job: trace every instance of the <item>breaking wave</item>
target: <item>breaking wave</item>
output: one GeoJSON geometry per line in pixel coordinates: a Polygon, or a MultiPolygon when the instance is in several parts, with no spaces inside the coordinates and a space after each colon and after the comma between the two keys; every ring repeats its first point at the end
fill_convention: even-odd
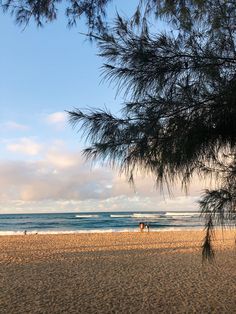
{"type": "Polygon", "coordinates": [[[74,217],[79,218],[97,218],[100,216],[98,215],[77,215],[74,217]]]}
{"type": "Polygon", "coordinates": [[[118,215],[120,214],[115,215],[111,214],[110,217],[113,218],[132,218],[132,215],[118,215]]]}
{"type": "MultiPolygon", "coordinates": [[[[127,228],[123,229],[95,229],[71,231],[72,230],[64,231],[50,231],[42,230],[38,232],[37,230],[27,232],[27,236],[21,231],[0,231],[0,236],[21,236],[25,237],[30,236],[36,235],[34,236],[46,235],[75,234],[86,234],[91,233],[89,234],[104,233],[133,233],[140,232],[139,228],[134,229],[130,229],[127,228]]],[[[198,226],[184,228],[180,227],[173,227],[169,226],[171,227],[161,228],[151,228],[150,232],[156,232],[177,231],[181,231],[185,230],[186,231],[195,229],[196,230],[201,230],[202,228],[198,226]]]]}
{"type": "Polygon", "coordinates": [[[162,216],[158,214],[149,214],[143,213],[141,214],[135,213],[131,216],[134,218],[159,218],[162,216]]]}
{"type": "Polygon", "coordinates": [[[168,216],[185,216],[189,217],[194,216],[198,216],[201,214],[198,212],[166,212],[167,213],[164,215],[168,216]]]}

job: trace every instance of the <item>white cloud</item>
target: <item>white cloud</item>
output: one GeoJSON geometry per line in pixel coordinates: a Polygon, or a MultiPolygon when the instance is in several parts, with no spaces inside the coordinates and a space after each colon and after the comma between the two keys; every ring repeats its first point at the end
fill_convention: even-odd
{"type": "MultiPolygon", "coordinates": [[[[25,161],[16,160],[0,161],[0,202],[2,202],[2,208],[10,209],[13,208],[18,212],[29,211],[39,212],[42,208],[46,211],[90,211],[107,211],[172,210],[192,210],[196,208],[196,200],[199,196],[202,187],[197,180],[189,192],[190,196],[186,197],[182,191],[178,188],[174,189],[175,198],[170,199],[167,195],[165,200],[159,190],[155,189],[154,180],[150,177],[139,174],[135,181],[136,185],[135,190],[127,183],[127,179],[123,176],[118,176],[115,172],[110,169],[97,165],[96,168],[91,168],[89,163],[85,163],[78,151],[69,151],[62,142],[56,141],[46,149],[45,144],[40,159],[41,160],[25,161]]],[[[27,153],[32,155],[38,153],[42,148],[42,144],[35,142],[31,139],[24,138],[16,143],[8,144],[8,150],[27,153]]]]}
{"type": "Polygon", "coordinates": [[[67,168],[72,167],[78,165],[78,160],[79,162],[80,158],[79,154],[65,153],[55,149],[52,149],[48,151],[45,157],[47,162],[57,168],[67,168]]]}
{"type": "Polygon", "coordinates": [[[32,156],[38,155],[39,153],[42,149],[42,145],[35,141],[34,139],[30,138],[20,138],[20,139],[14,142],[10,143],[6,145],[7,150],[15,153],[19,153],[32,156]]]}
{"type": "Polygon", "coordinates": [[[44,212],[84,212],[127,211],[132,211],[136,212],[141,211],[189,211],[198,210],[197,202],[197,197],[185,197],[179,201],[179,197],[176,197],[171,203],[167,200],[163,202],[163,198],[160,196],[155,198],[147,197],[139,197],[135,196],[129,197],[125,195],[113,197],[105,199],[68,200],[53,200],[49,199],[43,200],[8,200],[0,199],[0,213],[7,213],[44,212]]]}
{"type": "Polygon", "coordinates": [[[67,120],[67,116],[65,112],[54,112],[54,113],[47,115],[46,120],[47,123],[55,126],[59,129],[62,129],[64,127],[67,120]]]}
{"type": "Polygon", "coordinates": [[[43,159],[34,161],[5,161],[0,162],[0,199],[31,201],[54,200],[75,200],[102,199],[106,198],[111,194],[109,186],[113,176],[112,172],[106,169],[97,169],[90,172],[90,167],[82,162],[78,153],[64,153],[63,157],[59,156],[59,159],[55,155],[55,160],[48,158],[48,152],[43,159]]]}
{"type": "Polygon", "coordinates": [[[9,121],[7,122],[2,124],[2,127],[8,130],[24,131],[25,131],[29,130],[29,126],[17,123],[13,121],[9,121]]]}

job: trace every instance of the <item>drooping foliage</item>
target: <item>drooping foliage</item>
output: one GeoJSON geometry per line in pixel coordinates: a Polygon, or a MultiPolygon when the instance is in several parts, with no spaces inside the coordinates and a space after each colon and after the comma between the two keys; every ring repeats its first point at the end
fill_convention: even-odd
{"type": "Polygon", "coordinates": [[[68,26],[74,26],[80,18],[85,17],[88,26],[91,31],[96,29],[98,31],[104,30],[105,25],[106,9],[107,5],[113,0],[69,0],[65,1],[61,0],[1,0],[1,6],[4,12],[9,12],[13,16],[16,23],[23,26],[27,26],[31,19],[35,21],[38,26],[42,26],[47,23],[51,22],[57,19],[59,10],[63,9],[68,21],[68,26]]]}
{"type": "Polygon", "coordinates": [[[16,23],[27,24],[32,16],[38,25],[52,21],[57,17],[58,5],[62,2],[66,10],[69,25],[74,25],[79,17],[86,16],[90,36],[94,38],[105,63],[103,67],[104,79],[116,84],[118,92],[123,92],[126,97],[126,102],[119,117],[106,110],[91,110],[83,111],[76,109],[69,113],[71,123],[80,126],[88,140],[89,146],[84,152],[87,158],[103,160],[125,172],[132,181],[136,168],[155,174],[157,183],[171,185],[177,180],[182,180],[184,186],[188,185],[194,175],[211,176],[216,186],[211,190],[206,190],[200,202],[201,213],[206,219],[206,236],[203,243],[203,257],[211,258],[214,254],[211,243],[215,225],[226,225],[235,222],[236,206],[236,73],[236,2],[232,0],[139,0],[132,19],[122,18],[119,14],[112,25],[106,25],[106,9],[111,0],[85,0],[71,1],[49,0],[45,1],[17,0],[2,1],[2,8],[14,15],[16,23]]]}
{"type": "MultiPolygon", "coordinates": [[[[81,17],[85,17],[90,31],[103,31],[106,24],[107,10],[109,3],[114,3],[118,8],[122,5],[118,0],[0,0],[0,5],[3,11],[11,14],[18,25],[27,25],[31,19],[35,21],[38,26],[43,26],[44,24],[52,22],[57,19],[60,8],[65,14],[68,20],[68,26],[74,26],[81,17]]],[[[213,29],[225,22],[224,14],[229,12],[222,12],[225,8],[222,0],[211,1],[199,0],[132,0],[137,4],[133,19],[133,23],[139,25],[141,21],[150,17],[151,15],[157,18],[162,17],[171,22],[176,28],[180,28],[189,31],[196,22],[202,21],[202,17],[204,17],[204,22],[212,25],[213,29]]],[[[234,0],[226,2],[232,7],[228,6],[227,10],[233,10],[234,0]]]]}
{"type": "MultiPolygon", "coordinates": [[[[160,7],[160,16],[169,22],[165,31],[157,32],[159,19],[154,25],[149,24],[146,11],[138,22],[134,24],[134,18],[129,21],[118,16],[112,28],[96,37],[101,56],[106,60],[103,67],[104,78],[116,84],[118,91],[123,91],[129,101],[124,106],[120,116],[116,117],[106,110],[88,111],[73,110],[70,114],[72,124],[82,123],[81,127],[85,132],[90,145],[84,152],[87,158],[104,160],[124,171],[132,180],[134,172],[137,168],[155,174],[157,183],[170,185],[180,178],[185,186],[189,183],[194,174],[201,176],[211,176],[215,185],[214,190],[206,190],[200,202],[201,213],[206,219],[206,235],[203,245],[203,257],[213,257],[212,240],[214,225],[227,225],[235,222],[236,206],[236,167],[236,56],[235,52],[236,36],[236,3],[231,1],[189,1],[189,5],[184,12],[178,5],[184,1],[173,1],[169,10],[160,7]]],[[[155,1],[148,1],[154,5],[155,1]]],[[[154,14],[158,16],[158,9],[154,14]]],[[[164,1],[158,1],[164,5],[164,1]]]]}

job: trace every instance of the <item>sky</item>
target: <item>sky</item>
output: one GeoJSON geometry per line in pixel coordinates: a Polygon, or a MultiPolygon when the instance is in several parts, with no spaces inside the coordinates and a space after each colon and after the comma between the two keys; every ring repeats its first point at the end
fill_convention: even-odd
{"type": "MultiPolygon", "coordinates": [[[[198,199],[203,187],[197,180],[194,181],[187,196],[181,190],[179,186],[173,188],[173,195],[163,194],[156,188],[153,178],[139,174],[136,180],[135,189],[128,184],[126,177],[109,168],[98,164],[92,167],[90,163],[85,161],[81,154],[84,144],[83,140],[69,124],[65,110],[76,108],[82,109],[88,107],[100,108],[105,106],[115,113],[119,111],[124,101],[121,94],[117,96],[115,88],[107,83],[101,83],[101,68],[103,60],[97,56],[96,46],[87,41],[79,32],[87,32],[82,22],[77,28],[67,29],[65,20],[62,15],[56,22],[47,25],[43,28],[38,28],[32,23],[25,29],[14,24],[11,17],[1,14],[0,27],[1,48],[0,53],[0,194],[0,213],[11,213],[107,211],[196,210],[198,199]]],[[[134,1],[122,1],[122,14],[129,15],[133,8],[134,1]]]]}

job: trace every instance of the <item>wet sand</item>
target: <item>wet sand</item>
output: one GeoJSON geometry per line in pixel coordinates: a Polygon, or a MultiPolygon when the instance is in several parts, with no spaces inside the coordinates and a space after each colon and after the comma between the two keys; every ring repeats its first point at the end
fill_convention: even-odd
{"type": "Polygon", "coordinates": [[[214,264],[202,264],[201,255],[201,245],[203,233],[199,231],[172,231],[170,232],[86,234],[51,235],[0,236],[0,313],[85,313],[185,313],[236,313],[236,251],[234,241],[234,232],[224,232],[224,241],[220,231],[215,242],[216,252],[216,258],[214,264]]]}

